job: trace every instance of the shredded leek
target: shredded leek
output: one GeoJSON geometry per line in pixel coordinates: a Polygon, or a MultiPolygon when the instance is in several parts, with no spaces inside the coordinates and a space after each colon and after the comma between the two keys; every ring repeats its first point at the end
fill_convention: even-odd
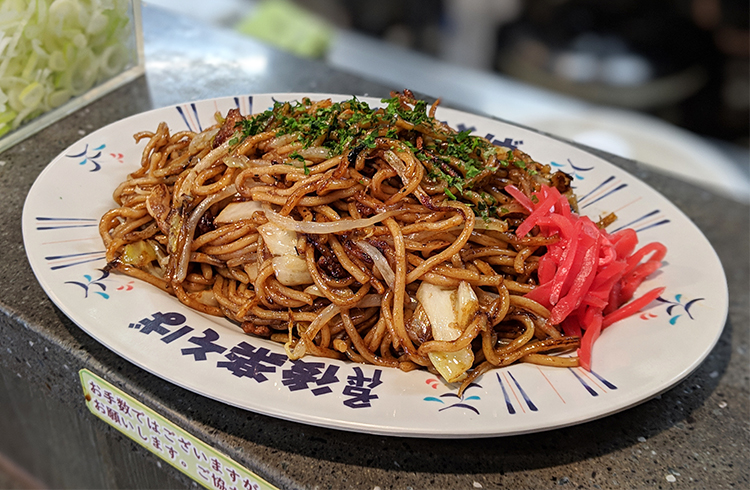
{"type": "Polygon", "coordinates": [[[129,10],[130,0],[1,0],[0,5],[0,137],[28,120],[63,104],[72,97],[82,94],[94,86],[132,66],[136,60],[129,10]]]}

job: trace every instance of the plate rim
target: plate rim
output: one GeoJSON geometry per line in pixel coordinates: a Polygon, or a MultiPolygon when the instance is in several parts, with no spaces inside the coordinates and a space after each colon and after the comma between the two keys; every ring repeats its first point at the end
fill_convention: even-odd
{"type": "MultiPolygon", "coordinates": [[[[719,264],[720,281],[723,286],[720,296],[724,301],[718,307],[722,312],[717,319],[722,318],[711,344],[704,347],[700,356],[692,361],[677,375],[659,389],[608,410],[578,418],[574,421],[562,422],[541,427],[487,433],[446,432],[445,428],[432,431],[408,432],[401,427],[379,424],[369,426],[358,422],[323,419],[313,421],[317,416],[309,416],[304,420],[291,414],[287,416],[246,406],[199,392],[192,387],[168,378],[142,362],[135,360],[112,347],[89,327],[84,326],[67,304],[41,274],[41,269],[30,254],[28,245],[31,238],[27,213],[32,205],[30,201],[38,182],[43,181],[63,155],[80,142],[121,124],[154,115],[183,104],[200,104],[238,97],[283,97],[289,100],[302,97],[320,98],[333,97],[347,98],[353,95],[309,92],[269,92],[205,98],[199,100],[155,108],[123,118],[103,126],[80,138],[54,157],[38,175],[25,198],[22,216],[22,230],[24,246],[34,274],[45,293],[68,318],[91,337],[119,357],[170,383],[181,387],[196,395],[203,396],[245,410],[299,423],[340,430],[377,435],[434,438],[475,438],[507,436],[547,431],[584,423],[618,413],[643,403],[671,389],[685,379],[699,367],[717,344],[725,328],[728,315],[728,285],[723,265],[715,249],[703,232],[684,212],[665,196],[635,175],[600,156],[571,142],[490,116],[444,107],[439,110],[452,112],[456,115],[466,115],[488,121],[494,124],[511,126],[521,131],[528,132],[543,140],[553,141],[557,145],[573,148],[600,163],[615,168],[661,199],[670,207],[670,211],[689,223],[709,247],[713,255],[711,259],[719,264]]],[[[356,96],[361,99],[380,99],[372,96],[356,96]]]]}

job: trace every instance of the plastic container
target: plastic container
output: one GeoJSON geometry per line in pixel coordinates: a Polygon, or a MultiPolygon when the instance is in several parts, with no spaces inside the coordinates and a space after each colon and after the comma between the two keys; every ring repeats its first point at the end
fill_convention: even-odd
{"type": "Polygon", "coordinates": [[[140,0],[1,0],[0,5],[0,152],[10,147],[74,111],[142,74],[144,69],[140,0]]]}

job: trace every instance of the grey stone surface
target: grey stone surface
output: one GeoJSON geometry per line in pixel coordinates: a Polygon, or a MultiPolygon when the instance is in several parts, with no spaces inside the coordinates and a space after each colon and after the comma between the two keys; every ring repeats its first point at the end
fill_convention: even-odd
{"type": "Polygon", "coordinates": [[[25,256],[20,223],[24,197],[38,174],[56,155],[85,134],[131,114],[187,100],[242,93],[312,91],[385,95],[388,89],[308,60],[297,59],[253,42],[166,16],[157,10],[146,8],[144,24],[148,59],[147,75],[103,98],[0,155],[0,247],[2,251],[0,297],[0,451],[52,488],[193,488],[196,484],[93,416],[86,410],[78,376],[81,367],[90,369],[282,489],[306,489],[537,488],[613,489],[618,488],[750,488],[750,377],[748,367],[750,320],[750,208],[698,188],[658,174],[641,165],[608,155],[602,156],[641,178],[673,201],[706,235],[724,263],[730,290],[729,320],[718,343],[704,363],[685,380],[661,396],[607,418],[564,429],[522,436],[468,440],[429,440],[372,436],[301,425],[236,409],[178,388],[119,358],[79,329],[52,304],[36,281],[25,256]]]}

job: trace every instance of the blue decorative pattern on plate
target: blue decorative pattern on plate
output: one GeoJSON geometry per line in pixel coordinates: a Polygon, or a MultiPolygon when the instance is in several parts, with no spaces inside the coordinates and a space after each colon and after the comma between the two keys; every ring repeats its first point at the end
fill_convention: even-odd
{"type": "MultiPolygon", "coordinates": [[[[348,99],[348,95],[308,94],[268,94],[212,99],[163,108],[130,117],[92,133],[62,152],[40,175],[27,196],[23,216],[23,235],[29,261],[44,290],[59,308],[92,337],[122,357],[168,381],[199,394],[248,410],[307,424],[360,432],[401,436],[461,438],[520,434],[567,426],[606,416],[644,401],[674,386],[700,364],[721,336],[729,306],[726,281],[719,259],[702,233],[670,202],[639,180],[599,158],[567,144],[512,125],[448,109],[438,108],[437,117],[458,128],[470,128],[496,142],[517,146],[537,160],[572,174],[583,212],[593,218],[612,211],[620,217],[609,231],[626,226],[635,228],[641,242],[662,241],[669,250],[664,267],[641,286],[642,291],[665,285],[663,297],[648,309],[605,330],[592,353],[594,371],[519,364],[484,374],[459,397],[455,385],[447,385],[425,370],[409,372],[312,357],[290,362],[280,344],[248,336],[227,320],[201,315],[150,285],[119,274],[104,274],[104,252],[97,228],[98,218],[113,206],[112,191],[139,163],[143,144],[136,145],[130,135],[143,130],[154,130],[162,120],[173,130],[199,130],[212,123],[214,113],[239,107],[243,114],[272,107],[273,100],[296,100],[302,97],[348,99]]],[[[380,101],[362,98],[373,106],[380,101]]]]}

